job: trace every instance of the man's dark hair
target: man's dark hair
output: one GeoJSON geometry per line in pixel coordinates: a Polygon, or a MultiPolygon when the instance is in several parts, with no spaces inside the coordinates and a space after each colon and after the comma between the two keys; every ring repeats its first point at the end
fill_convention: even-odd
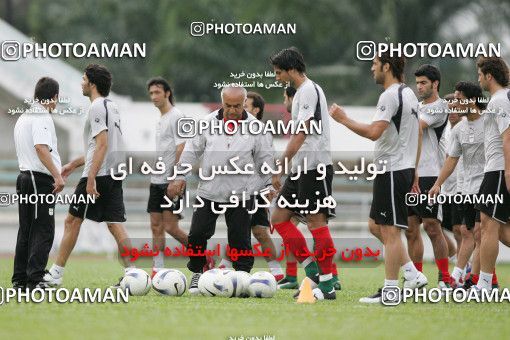
{"type": "Polygon", "coordinates": [[[285,71],[288,71],[294,68],[297,72],[302,73],[306,71],[306,68],[303,56],[296,47],[291,47],[282,50],[270,57],[270,63],[274,66],[285,71]]]}
{"type": "Polygon", "coordinates": [[[259,94],[255,92],[248,92],[247,94],[247,98],[251,98],[253,107],[260,109],[256,116],[257,119],[260,120],[262,119],[264,111],[265,102],[262,96],[259,94]]]}
{"type": "Polygon", "coordinates": [[[162,87],[165,93],[170,91],[169,100],[170,102],[173,106],[174,104],[173,90],[167,80],[162,77],[155,77],[150,79],[147,83],[147,90],[149,90],[151,86],[155,86],[154,85],[162,87]]]}
{"type": "Polygon", "coordinates": [[[455,97],[454,93],[451,93],[447,94],[442,98],[448,101],[452,101],[456,98],[455,97]]]}
{"type": "Polygon", "coordinates": [[[112,75],[105,66],[96,64],[90,64],[85,68],[85,73],[90,83],[96,85],[97,90],[101,96],[105,97],[109,95],[112,83],[112,75]]]}
{"type": "Polygon", "coordinates": [[[484,110],[486,108],[486,104],[483,96],[482,89],[479,85],[472,82],[460,81],[455,86],[455,90],[460,92],[468,99],[476,99],[476,105],[480,110],[484,110]],[[478,99],[482,99],[482,102],[478,99]]]}
{"type": "Polygon", "coordinates": [[[403,56],[400,57],[396,56],[390,56],[390,52],[384,52],[377,58],[380,60],[381,64],[381,69],[387,62],[390,66],[390,69],[392,73],[393,76],[401,82],[404,82],[404,77],[405,57],[403,56]]]}
{"type": "Polygon", "coordinates": [[[480,57],[477,62],[477,66],[484,75],[491,74],[498,84],[506,88],[509,84],[509,69],[507,65],[503,59],[498,57],[480,57]]]}
{"type": "Polygon", "coordinates": [[[288,98],[293,98],[296,92],[296,89],[295,88],[291,86],[287,86],[285,89],[285,92],[288,98]]]}
{"type": "Polygon", "coordinates": [[[437,91],[438,90],[439,91],[441,79],[441,75],[439,69],[436,67],[432,65],[428,64],[424,64],[417,69],[414,74],[417,77],[424,76],[430,80],[431,82],[438,81],[437,91]]]}
{"type": "Polygon", "coordinates": [[[46,100],[50,100],[59,95],[59,85],[57,81],[49,77],[41,77],[36,84],[34,94],[34,99],[38,99],[39,101],[46,100]]]}

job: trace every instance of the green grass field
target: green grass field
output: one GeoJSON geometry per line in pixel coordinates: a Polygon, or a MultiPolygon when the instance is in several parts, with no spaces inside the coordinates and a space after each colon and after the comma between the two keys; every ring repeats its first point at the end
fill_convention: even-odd
{"type": "MultiPolygon", "coordinates": [[[[375,291],[383,281],[383,265],[376,268],[339,268],[343,290],[337,293],[337,301],[322,301],[312,305],[298,305],[292,298],[293,291],[278,291],[273,299],[239,299],[192,297],[187,293],[181,297],[162,297],[152,291],[145,297],[130,297],[127,304],[105,304],[11,303],[0,306],[0,333],[2,339],[14,338],[19,339],[77,339],[81,338],[134,339],[140,338],[197,339],[227,339],[231,336],[260,337],[270,335],[278,339],[394,338],[417,339],[436,337],[455,339],[464,338],[507,338],[510,333],[509,304],[444,303],[434,304],[407,304],[396,307],[384,307],[380,305],[362,305],[357,302],[359,298],[375,291]]],[[[66,270],[64,286],[69,288],[78,287],[106,287],[117,280],[123,272],[119,264],[112,260],[98,258],[71,257],[66,270]]],[[[0,259],[1,268],[0,286],[9,288],[12,268],[12,259],[0,259]]],[[[510,282],[510,265],[498,265],[498,276],[503,287],[508,287],[510,282]]],[[[437,278],[436,265],[426,264],[423,269],[431,282],[437,278]]]]}

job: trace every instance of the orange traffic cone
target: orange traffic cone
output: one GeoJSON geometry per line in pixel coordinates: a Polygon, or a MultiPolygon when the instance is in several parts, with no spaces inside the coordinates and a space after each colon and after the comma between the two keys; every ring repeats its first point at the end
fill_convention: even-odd
{"type": "Polygon", "coordinates": [[[297,300],[297,303],[314,303],[317,301],[316,300],[313,294],[311,286],[311,280],[307,277],[306,276],[301,285],[301,289],[297,300]]]}

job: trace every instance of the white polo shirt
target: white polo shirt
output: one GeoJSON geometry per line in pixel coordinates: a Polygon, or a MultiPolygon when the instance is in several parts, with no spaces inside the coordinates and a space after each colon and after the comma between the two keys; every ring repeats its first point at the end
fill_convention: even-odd
{"type": "Polygon", "coordinates": [[[39,158],[35,149],[35,145],[40,144],[48,146],[54,164],[60,173],[61,167],[61,162],[57,147],[57,138],[54,123],[48,111],[38,103],[34,103],[30,108],[19,117],[15,125],[14,132],[15,147],[18,160],[19,168],[22,171],[30,170],[52,175],[42,163],[39,158]]]}

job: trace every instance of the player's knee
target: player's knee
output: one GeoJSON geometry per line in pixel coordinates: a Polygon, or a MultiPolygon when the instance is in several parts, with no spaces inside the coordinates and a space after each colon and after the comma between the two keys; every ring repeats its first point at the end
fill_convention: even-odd
{"type": "Polygon", "coordinates": [[[460,231],[460,236],[461,234],[462,239],[466,240],[473,239],[473,232],[464,227],[462,227],[460,231]]]}
{"type": "Polygon", "coordinates": [[[160,224],[151,224],[151,230],[153,235],[157,235],[159,236],[163,234],[164,234],[164,230],[162,225],[160,224]]]}
{"type": "Polygon", "coordinates": [[[65,233],[69,233],[76,234],[78,233],[81,225],[81,220],[71,215],[68,215],[65,220],[64,224],[65,228],[65,233]]]}
{"type": "Polygon", "coordinates": [[[380,226],[374,223],[369,223],[369,231],[370,231],[372,235],[376,236],[376,237],[381,234],[380,227],[380,226]]]}
{"type": "Polygon", "coordinates": [[[309,230],[311,230],[323,227],[323,226],[327,226],[327,219],[325,215],[321,213],[313,215],[308,215],[306,218],[307,226],[309,230]]]}
{"type": "Polygon", "coordinates": [[[178,228],[178,224],[177,221],[165,221],[160,225],[161,231],[163,234],[165,231],[171,235],[173,235],[177,232],[178,228]]]}
{"type": "Polygon", "coordinates": [[[385,241],[386,242],[393,241],[401,237],[400,229],[394,226],[383,226],[380,228],[382,236],[385,241]]]}
{"type": "Polygon", "coordinates": [[[430,238],[436,238],[442,235],[442,232],[440,224],[435,221],[426,221],[428,222],[424,222],[424,228],[427,234],[430,238]]]}
{"type": "Polygon", "coordinates": [[[261,227],[255,227],[251,229],[254,236],[259,242],[264,240],[268,238],[269,237],[268,233],[267,228],[261,227]]]}
{"type": "Polygon", "coordinates": [[[421,237],[420,233],[420,229],[419,226],[417,226],[413,224],[414,225],[410,225],[405,231],[405,235],[408,240],[413,241],[417,240],[421,237]]]}

